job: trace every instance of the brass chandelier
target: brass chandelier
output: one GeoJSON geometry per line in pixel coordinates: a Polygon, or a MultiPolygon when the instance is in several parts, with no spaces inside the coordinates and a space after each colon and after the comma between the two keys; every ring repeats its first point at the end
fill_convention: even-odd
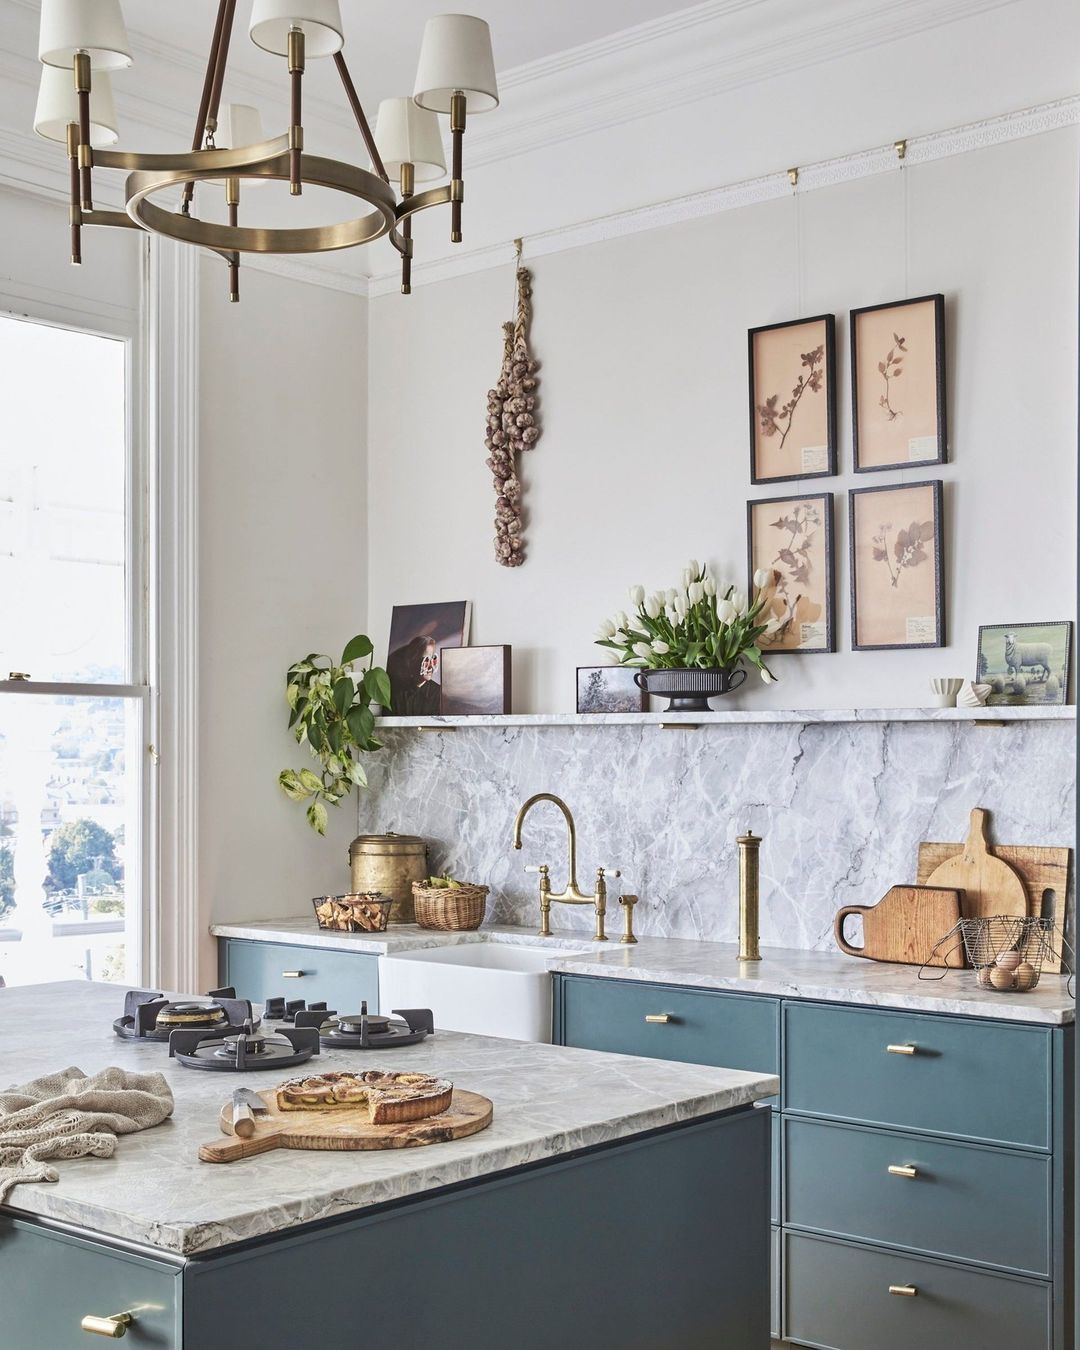
{"type": "Polygon", "coordinates": [[[219,0],[190,152],[173,154],[147,154],[109,148],[118,140],[109,74],[131,64],[132,58],[119,0],[42,0],[39,57],[44,67],[34,126],[39,135],[65,143],[70,166],[71,262],[81,264],[83,226],[141,228],[216,252],[228,263],[230,300],[238,301],[240,253],[301,254],[347,248],[387,236],[401,256],[403,294],[411,292],[412,216],[430,207],[450,204],[452,242],[460,242],[463,193],[462,146],[467,114],[496,108],[498,95],[489,29],[485,20],[465,15],[440,15],[427,20],[413,96],[382,100],[373,133],[343,56],[344,34],[338,0],[252,0],[249,34],[256,46],[286,59],[290,89],[290,124],[286,134],[264,141],[256,109],[221,102],[237,0],[219,0]],[[307,59],[332,58],[372,167],[307,154],[304,147],[303,78],[307,59]],[[307,185],[338,191],[362,204],[359,214],[337,223],[268,228],[240,224],[241,184],[254,186],[269,180],[286,180],[294,197],[307,185]],[[126,170],[125,211],[103,210],[93,205],[93,169],[126,170]],[[197,184],[224,186],[227,224],[199,218],[194,209],[197,184]],[[451,137],[450,182],[416,192],[417,183],[446,173],[438,116],[448,114],[451,137]],[[181,190],[175,210],[154,199],[166,189],[181,190]]]}

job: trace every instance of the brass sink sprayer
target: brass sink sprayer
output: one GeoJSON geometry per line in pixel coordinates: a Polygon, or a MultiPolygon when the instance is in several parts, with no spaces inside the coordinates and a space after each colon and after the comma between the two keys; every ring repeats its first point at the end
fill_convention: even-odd
{"type": "MultiPolygon", "coordinates": [[[[573,817],[566,803],[554,794],[543,792],[531,796],[518,810],[513,829],[513,847],[519,851],[522,846],[522,826],[529,811],[539,802],[551,802],[562,812],[567,828],[568,852],[568,877],[565,889],[558,893],[552,891],[549,865],[525,866],[525,872],[539,874],[541,922],[538,936],[551,937],[550,912],[552,903],[592,904],[595,911],[594,941],[607,941],[605,922],[607,894],[606,876],[620,877],[621,871],[597,867],[595,895],[588,895],[579,889],[576,873],[576,829],[573,817]]],[[[637,895],[624,895],[618,900],[624,911],[625,925],[621,943],[636,943],[632,921],[633,907],[638,901],[637,895]]]]}

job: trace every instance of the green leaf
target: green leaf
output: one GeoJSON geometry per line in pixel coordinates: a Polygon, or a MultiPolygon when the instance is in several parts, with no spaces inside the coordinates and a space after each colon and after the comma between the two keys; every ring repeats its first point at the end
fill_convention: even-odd
{"type": "Polygon", "coordinates": [[[387,708],[391,706],[392,693],[389,678],[385,670],[378,667],[373,667],[364,675],[364,691],[370,701],[375,702],[387,708]]]}
{"type": "Polygon", "coordinates": [[[278,784],[290,799],[296,801],[304,800],[309,794],[300,783],[299,777],[294,770],[286,769],[279,774],[278,784]]]}
{"type": "Polygon", "coordinates": [[[373,653],[373,645],[367,635],[357,635],[348,642],[342,654],[341,665],[345,666],[356,660],[364,659],[373,653]]]}
{"type": "Polygon", "coordinates": [[[291,713],[289,718],[288,727],[292,728],[301,716],[301,709],[297,706],[291,713]]]}
{"type": "Polygon", "coordinates": [[[360,746],[369,740],[374,727],[375,720],[374,715],[368,707],[356,706],[349,710],[346,716],[346,722],[353,740],[360,746]]]}
{"type": "Polygon", "coordinates": [[[328,815],[325,805],[320,801],[313,801],[307,809],[307,818],[310,825],[321,835],[325,835],[328,819],[328,815]]]}
{"type": "Polygon", "coordinates": [[[320,753],[326,748],[326,729],[325,716],[318,711],[312,715],[307,725],[307,733],[309,744],[316,753],[320,753]]]}
{"type": "Polygon", "coordinates": [[[339,753],[342,747],[344,723],[340,721],[332,721],[327,728],[327,741],[331,750],[335,755],[339,753]]]}
{"type": "Polygon", "coordinates": [[[287,702],[290,708],[295,710],[301,695],[300,685],[289,682],[286,689],[287,702]]]}
{"type": "Polygon", "coordinates": [[[321,780],[318,775],[311,770],[305,768],[300,771],[299,776],[299,782],[308,794],[321,791],[323,785],[321,780]]]}
{"type": "Polygon", "coordinates": [[[352,678],[346,675],[336,681],[332,689],[333,704],[339,716],[343,716],[346,710],[353,701],[355,693],[355,686],[352,678]]]}
{"type": "Polygon", "coordinates": [[[359,787],[363,787],[367,785],[367,777],[366,772],[360,762],[356,760],[350,760],[347,772],[349,778],[352,783],[359,787]]]}

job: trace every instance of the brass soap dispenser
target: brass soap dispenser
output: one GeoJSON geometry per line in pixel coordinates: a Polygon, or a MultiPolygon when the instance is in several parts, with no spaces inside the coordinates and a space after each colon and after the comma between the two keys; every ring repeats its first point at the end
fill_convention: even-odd
{"type": "Polygon", "coordinates": [[[761,838],[751,832],[737,838],[739,849],[739,872],[740,894],[739,923],[739,947],[738,960],[743,961],[757,961],[761,959],[759,947],[759,850],[761,838]]]}

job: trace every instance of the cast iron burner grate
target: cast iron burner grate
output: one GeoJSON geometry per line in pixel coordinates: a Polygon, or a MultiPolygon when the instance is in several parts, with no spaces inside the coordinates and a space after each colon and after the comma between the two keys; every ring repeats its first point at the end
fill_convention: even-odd
{"type": "Polygon", "coordinates": [[[310,1010],[296,1013],[296,1026],[318,1028],[321,1045],[326,1048],[391,1049],[418,1043],[434,1032],[433,1015],[430,1009],[398,1009],[392,1010],[401,1020],[381,1015],[368,1014],[366,1001],[362,1001],[360,1014],[339,1014],[328,1019],[325,1014],[310,1010]]]}
{"type": "Polygon", "coordinates": [[[303,1063],[320,1052],[318,1032],[310,1028],[286,1029],[275,1035],[265,1036],[255,1031],[249,1020],[247,1025],[241,1029],[233,1028],[225,1037],[200,1030],[177,1030],[169,1037],[169,1055],[184,1066],[204,1070],[242,1072],[273,1068],[280,1069],[303,1063]]]}
{"type": "Polygon", "coordinates": [[[219,1038],[242,1031],[247,1023],[256,1023],[250,1001],[238,999],[234,988],[229,987],[210,991],[206,1000],[167,1000],[162,994],[149,991],[128,991],[125,995],[124,1014],[113,1022],[114,1033],[125,1039],[167,1042],[172,1032],[178,1029],[200,1031],[205,1038],[219,1038]]]}

